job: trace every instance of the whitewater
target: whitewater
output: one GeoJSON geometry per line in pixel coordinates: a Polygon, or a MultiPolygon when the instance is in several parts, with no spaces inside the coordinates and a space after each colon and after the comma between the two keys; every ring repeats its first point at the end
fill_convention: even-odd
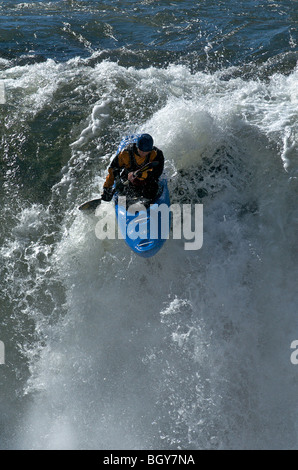
{"type": "MultiPolygon", "coordinates": [[[[248,70],[237,64],[215,70],[191,70],[188,64],[170,63],[164,67],[127,65],[105,58],[86,43],[90,56],[57,61],[52,58],[18,64],[7,58],[0,59],[1,78],[4,82],[6,104],[1,105],[1,249],[1,320],[0,339],[5,346],[5,364],[0,364],[0,449],[298,449],[297,367],[291,361],[291,343],[298,338],[297,299],[298,260],[297,237],[298,154],[297,150],[298,70],[296,65],[286,72],[272,69],[270,59],[248,70]],[[170,239],[151,260],[134,255],[122,239],[98,240],[95,228],[101,214],[89,217],[77,210],[82,201],[100,196],[108,165],[124,134],[149,132],[165,156],[171,203],[203,205],[203,247],[193,251],[184,250],[185,240],[170,239]]],[[[115,217],[112,203],[103,204],[110,217],[115,217]]],[[[284,64],[292,60],[292,51],[278,59],[284,64]]]]}

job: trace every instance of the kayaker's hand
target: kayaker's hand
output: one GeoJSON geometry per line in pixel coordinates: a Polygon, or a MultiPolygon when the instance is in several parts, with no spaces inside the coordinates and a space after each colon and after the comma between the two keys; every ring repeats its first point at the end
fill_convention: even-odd
{"type": "Polygon", "coordinates": [[[143,181],[136,176],[134,172],[130,172],[128,175],[128,180],[131,184],[135,186],[139,186],[142,185],[143,181]]]}
{"type": "Polygon", "coordinates": [[[119,193],[123,192],[125,186],[124,186],[123,182],[119,179],[118,179],[115,184],[115,187],[116,191],[121,192],[119,193]]]}
{"type": "Polygon", "coordinates": [[[107,202],[111,201],[111,200],[113,196],[113,189],[111,188],[104,188],[103,192],[101,196],[101,198],[102,200],[107,202]]]}

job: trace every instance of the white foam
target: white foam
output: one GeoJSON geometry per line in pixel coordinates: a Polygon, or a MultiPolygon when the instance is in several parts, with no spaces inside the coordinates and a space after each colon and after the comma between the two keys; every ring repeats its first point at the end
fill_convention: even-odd
{"type": "MultiPolygon", "coordinates": [[[[296,226],[297,180],[284,171],[284,164],[295,173],[297,167],[294,144],[296,113],[296,71],[287,77],[278,75],[265,82],[238,79],[222,80],[220,74],[191,74],[185,66],[140,70],[121,67],[114,63],[103,62],[92,69],[85,66],[80,69],[83,90],[96,83],[102,98],[90,104],[86,120],[74,136],[71,158],[53,192],[53,198],[62,193],[67,207],[57,240],[48,259],[48,282],[60,283],[65,291],[65,301],[54,305],[63,312],[52,324],[41,319],[52,315],[52,305],[38,308],[38,333],[44,342],[28,344],[27,354],[31,374],[26,390],[33,398],[24,416],[21,441],[25,448],[228,448],[298,447],[295,435],[297,386],[290,359],[290,346],[297,327],[295,298],[297,273],[296,226]],[[162,250],[150,261],[134,256],[122,240],[98,241],[95,232],[96,218],[85,217],[74,209],[85,198],[87,189],[76,186],[75,170],[84,178],[84,159],[94,139],[104,147],[104,135],[124,135],[130,124],[134,130],[151,131],[156,144],[165,152],[173,190],[183,184],[191,200],[196,201],[198,185],[208,186],[209,195],[204,202],[204,246],[199,252],[186,253],[180,240],[168,240],[162,250]],[[124,108],[136,120],[127,122],[118,116],[124,108]],[[142,114],[140,103],[146,108],[148,114],[142,114]]],[[[37,110],[49,103],[55,90],[77,75],[79,63],[73,61],[64,65],[48,64],[50,81],[44,101],[39,99],[45,72],[43,64],[13,70],[9,87],[14,94],[20,84],[26,84],[27,101],[37,110]]],[[[15,237],[5,260],[13,258],[14,248],[33,241],[38,248],[41,226],[33,215],[39,211],[24,212],[11,236],[15,237]]],[[[42,273],[40,266],[29,262],[23,274],[31,284],[31,297],[40,292],[42,273]]],[[[96,176],[89,181],[92,193],[100,189],[107,159],[96,161],[96,176]]],[[[42,212],[44,228],[51,214],[42,212]]]]}

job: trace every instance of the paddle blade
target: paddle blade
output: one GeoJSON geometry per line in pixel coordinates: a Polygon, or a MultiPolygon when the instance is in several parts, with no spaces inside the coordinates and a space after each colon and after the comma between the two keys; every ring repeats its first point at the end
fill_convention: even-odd
{"type": "Polygon", "coordinates": [[[93,199],[95,200],[88,201],[79,206],[79,208],[77,208],[81,211],[90,212],[96,211],[95,210],[101,203],[101,199],[93,199]]]}

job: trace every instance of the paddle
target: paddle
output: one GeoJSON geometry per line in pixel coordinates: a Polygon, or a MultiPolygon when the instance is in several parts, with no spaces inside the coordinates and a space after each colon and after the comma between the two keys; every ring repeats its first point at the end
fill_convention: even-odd
{"type": "Polygon", "coordinates": [[[101,198],[97,198],[86,202],[79,206],[79,208],[78,208],[80,211],[91,212],[95,211],[97,207],[101,204],[102,200],[101,198]]]}
{"type": "MultiPolygon", "coordinates": [[[[102,200],[102,198],[98,198],[86,202],[79,206],[79,208],[78,208],[80,211],[91,212],[95,211],[97,207],[101,204],[102,200]]],[[[154,161],[148,163],[139,169],[134,172],[134,174],[136,177],[140,175],[143,172],[151,168],[156,167],[159,163],[158,161],[154,161]]],[[[116,186],[113,190],[113,196],[117,190],[117,183],[116,186]]],[[[128,181],[123,184],[128,184],[128,181]]]]}

